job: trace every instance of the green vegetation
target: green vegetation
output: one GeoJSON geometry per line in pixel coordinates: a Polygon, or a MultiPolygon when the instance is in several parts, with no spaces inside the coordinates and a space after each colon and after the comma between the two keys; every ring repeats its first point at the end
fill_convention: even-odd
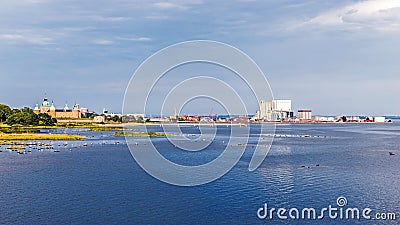
{"type": "Polygon", "coordinates": [[[123,137],[121,136],[134,137],[156,137],[171,136],[171,134],[164,133],[150,132],[117,132],[112,136],[116,136],[123,137]]]}
{"type": "Polygon", "coordinates": [[[39,126],[15,125],[11,126],[6,124],[0,124],[0,133],[9,133],[7,134],[14,133],[38,133],[40,129],[49,129],[70,128],[87,128],[93,131],[119,131],[126,130],[126,128],[120,127],[104,126],[100,126],[96,124],[88,123],[57,123],[57,124],[53,126],[49,126],[37,125],[39,126]]]}
{"type": "Polygon", "coordinates": [[[83,140],[87,137],[75,135],[61,134],[35,134],[31,133],[19,134],[1,134],[0,132],[0,140],[83,140]]]}
{"type": "Polygon", "coordinates": [[[34,114],[32,110],[26,107],[20,110],[18,109],[14,109],[12,114],[8,116],[5,122],[6,124],[11,125],[19,124],[20,125],[36,125],[39,123],[38,116],[34,114]]]}
{"type": "Polygon", "coordinates": [[[106,121],[113,122],[122,122],[122,118],[117,115],[115,115],[113,116],[109,115],[105,117],[106,119],[106,121]]]}
{"type": "Polygon", "coordinates": [[[5,123],[12,126],[13,125],[35,125],[50,126],[54,126],[57,122],[57,120],[53,118],[49,115],[44,113],[39,114],[35,114],[33,110],[27,107],[25,107],[21,109],[16,109],[10,110],[12,109],[8,106],[3,104],[0,104],[0,122],[2,123],[6,122],[5,123]]]}
{"type": "Polygon", "coordinates": [[[25,148],[25,146],[21,145],[11,145],[9,146],[5,149],[12,150],[24,150],[25,148]]]}
{"type": "Polygon", "coordinates": [[[35,127],[26,127],[18,126],[15,126],[11,127],[0,127],[0,133],[5,133],[9,134],[14,133],[35,133],[39,132],[39,129],[35,127]]]}
{"type": "Polygon", "coordinates": [[[1,123],[5,122],[10,115],[12,115],[13,112],[9,106],[2,104],[0,104],[0,123],[1,123]]]}
{"type": "Polygon", "coordinates": [[[144,122],[144,118],[141,116],[140,116],[126,115],[128,116],[124,116],[121,118],[121,122],[126,123],[142,123],[144,122]]]}
{"type": "Polygon", "coordinates": [[[122,127],[91,127],[90,130],[95,131],[106,131],[121,130],[126,130],[126,128],[122,127]]]}
{"type": "Polygon", "coordinates": [[[0,146],[6,145],[10,145],[21,144],[18,142],[13,142],[6,140],[0,140],[0,146]]]}
{"type": "Polygon", "coordinates": [[[39,115],[38,113],[39,124],[37,125],[44,126],[55,126],[53,125],[57,124],[57,120],[54,118],[53,118],[49,115],[45,113],[40,113],[39,115]]]}
{"type": "Polygon", "coordinates": [[[58,122],[55,128],[91,128],[98,127],[98,125],[90,122],[83,122],[85,123],[79,122],[61,122],[63,123],[58,122]]]}

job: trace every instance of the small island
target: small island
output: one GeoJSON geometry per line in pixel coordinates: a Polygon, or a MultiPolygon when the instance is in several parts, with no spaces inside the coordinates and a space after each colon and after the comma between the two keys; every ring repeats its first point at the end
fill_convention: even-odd
{"type": "Polygon", "coordinates": [[[126,136],[127,137],[159,137],[172,136],[172,134],[163,133],[151,132],[124,132],[117,132],[112,136],[122,137],[126,136]]]}
{"type": "Polygon", "coordinates": [[[45,134],[31,133],[27,133],[15,134],[17,133],[8,134],[0,133],[0,140],[49,140],[85,140],[86,138],[87,137],[77,135],[61,134],[45,134]]]}

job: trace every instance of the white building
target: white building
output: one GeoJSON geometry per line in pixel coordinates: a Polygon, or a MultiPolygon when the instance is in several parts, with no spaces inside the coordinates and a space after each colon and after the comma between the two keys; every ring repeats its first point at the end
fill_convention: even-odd
{"type": "Polygon", "coordinates": [[[271,102],[267,102],[261,99],[260,104],[260,109],[258,114],[258,119],[260,120],[273,121],[279,121],[290,118],[293,118],[293,113],[292,109],[291,100],[274,100],[271,102]]]}
{"type": "Polygon", "coordinates": [[[374,117],[374,122],[379,123],[384,123],[386,119],[385,117],[374,117]]]}
{"type": "Polygon", "coordinates": [[[298,119],[303,120],[311,120],[312,118],[312,110],[298,110],[298,119]]]}
{"type": "Polygon", "coordinates": [[[273,100],[272,103],[272,110],[274,111],[291,112],[292,112],[292,104],[291,100],[273,100]]]}
{"type": "Polygon", "coordinates": [[[272,119],[276,121],[281,121],[286,119],[293,118],[292,103],[292,101],[290,100],[273,100],[272,103],[272,119]]]}
{"type": "Polygon", "coordinates": [[[272,119],[272,102],[267,102],[263,100],[261,100],[260,103],[260,109],[258,115],[258,119],[260,120],[264,120],[271,121],[272,119]]]}

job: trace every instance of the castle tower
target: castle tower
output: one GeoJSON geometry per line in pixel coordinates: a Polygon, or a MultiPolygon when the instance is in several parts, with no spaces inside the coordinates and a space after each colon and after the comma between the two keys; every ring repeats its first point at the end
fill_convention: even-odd
{"type": "Polygon", "coordinates": [[[34,113],[39,114],[40,112],[40,110],[38,105],[37,103],[34,109],[34,113]]]}
{"type": "Polygon", "coordinates": [[[51,105],[50,104],[47,98],[48,97],[45,97],[40,108],[40,113],[48,113],[50,110],[51,105]]]}
{"type": "Polygon", "coordinates": [[[72,118],[81,118],[81,113],[79,104],[75,104],[72,110],[72,118]]]}
{"type": "Polygon", "coordinates": [[[49,115],[54,118],[56,118],[56,110],[54,104],[53,100],[49,110],[49,115]]]}

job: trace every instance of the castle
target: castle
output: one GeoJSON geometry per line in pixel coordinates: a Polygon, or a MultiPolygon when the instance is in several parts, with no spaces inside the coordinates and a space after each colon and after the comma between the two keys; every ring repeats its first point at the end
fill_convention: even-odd
{"type": "Polygon", "coordinates": [[[56,109],[53,102],[50,105],[50,103],[46,97],[45,97],[40,107],[37,103],[34,109],[34,113],[38,114],[41,113],[46,113],[49,115],[54,118],[71,118],[75,119],[82,118],[82,116],[86,114],[89,111],[85,108],[80,108],[79,104],[75,104],[73,108],[74,109],[69,109],[67,103],[63,109],[56,109]]]}

